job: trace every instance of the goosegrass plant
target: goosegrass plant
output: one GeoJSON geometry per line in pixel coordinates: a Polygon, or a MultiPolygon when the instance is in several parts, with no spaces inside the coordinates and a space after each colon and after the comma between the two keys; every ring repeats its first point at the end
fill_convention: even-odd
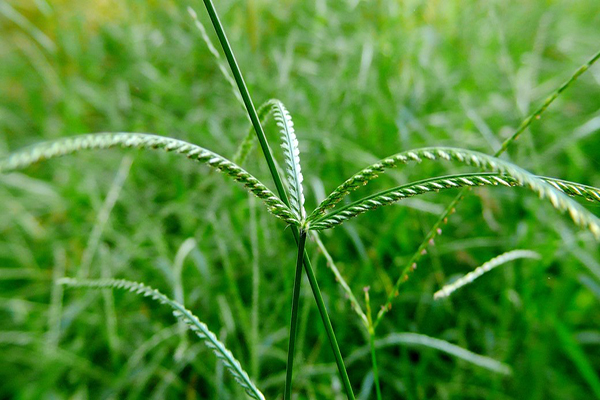
{"type": "MultiPolygon", "coordinates": [[[[368,335],[376,397],[382,398],[376,355],[377,344],[376,330],[382,319],[391,309],[393,300],[434,241],[469,188],[484,186],[522,187],[535,193],[559,211],[567,213],[575,224],[600,239],[600,219],[569,197],[580,197],[593,202],[600,202],[600,189],[577,183],[532,174],[508,161],[498,158],[534,121],[540,118],[552,102],[600,57],[598,53],[547,99],[539,109],[526,118],[514,134],[504,142],[493,157],[473,150],[442,146],[419,148],[401,152],[385,158],[359,171],[336,188],[311,212],[306,212],[299,146],[291,115],[280,100],[268,100],[256,110],[215,8],[210,0],[205,0],[205,5],[230,68],[231,76],[221,62],[220,57],[193,11],[190,12],[229,83],[237,86],[236,96],[246,109],[252,128],[243,140],[232,161],[203,147],[175,138],[143,133],[96,133],[42,143],[12,154],[0,162],[0,172],[5,173],[25,168],[40,161],[83,151],[118,147],[161,151],[178,154],[216,170],[240,184],[266,207],[267,211],[287,225],[298,245],[292,298],[285,384],[283,399],[291,399],[303,270],[309,283],[334,356],[340,380],[348,399],[354,399],[353,388],[306,248],[309,235],[313,237],[368,335]],[[438,192],[462,187],[460,193],[433,226],[388,293],[386,302],[380,307],[372,307],[368,287],[364,291],[364,310],[340,272],[319,235],[319,231],[330,229],[366,212],[426,193],[438,192]],[[432,177],[391,188],[339,205],[350,194],[368,184],[389,169],[400,168],[425,161],[445,161],[474,167],[481,171],[432,177]],[[247,158],[255,141],[259,143],[276,189],[274,193],[263,183],[240,166],[247,158]],[[271,116],[279,129],[285,164],[279,167],[267,140],[263,125],[271,116]],[[379,310],[374,318],[372,309],[379,310]]],[[[72,287],[124,289],[156,300],[172,309],[176,318],[184,323],[209,347],[251,398],[265,398],[233,355],[209,328],[181,304],[184,297],[179,293],[176,301],[142,283],[110,279],[95,280],[68,278],[60,279],[60,270],[55,278],[59,284],[72,287]]],[[[494,258],[463,278],[440,289],[435,298],[447,297],[455,290],[501,264],[519,258],[538,258],[537,253],[525,250],[515,250],[494,258]]],[[[427,343],[432,347],[444,347],[443,343],[411,336],[396,338],[400,340],[427,343]]],[[[80,278],[86,278],[91,256],[87,256],[80,278]]],[[[509,371],[503,364],[491,364],[490,369],[509,371]]],[[[97,242],[98,232],[89,239],[97,242]]]]}

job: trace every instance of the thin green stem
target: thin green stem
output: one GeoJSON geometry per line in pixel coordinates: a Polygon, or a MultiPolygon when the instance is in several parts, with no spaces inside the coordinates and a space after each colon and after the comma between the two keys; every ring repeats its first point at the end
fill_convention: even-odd
{"type": "MultiPolygon", "coordinates": [[[[233,75],[241,94],[267,163],[278,193],[282,201],[289,207],[290,204],[281,179],[276,167],[273,155],[267,141],[265,134],[236,60],[214,6],[211,0],[203,0],[205,6],[227,59],[233,75]]],[[[330,342],[331,347],[335,357],[340,377],[343,381],[348,399],[354,400],[354,396],[329,317],[306,250],[304,250],[304,267],[312,289],[315,300],[330,342]]],[[[299,228],[292,224],[291,229],[298,246],[299,244],[299,228]]]]}
{"type": "Polygon", "coordinates": [[[293,363],[295,352],[295,346],[298,322],[299,297],[300,291],[300,284],[302,277],[302,269],[304,254],[304,250],[307,236],[305,231],[301,231],[298,244],[298,254],[294,282],[291,313],[290,333],[288,347],[288,354],[285,385],[284,396],[284,400],[289,400],[291,397],[292,383],[293,367],[293,363]]]}
{"type": "Polygon", "coordinates": [[[447,223],[448,219],[448,216],[454,212],[455,208],[460,202],[466,193],[466,192],[472,188],[468,187],[461,190],[459,194],[454,198],[427,234],[417,250],[413,255],[403,270],[400,276],[397,280],[392,290],[388,295],[385,305],[383,305],[379,311],[373,328],[376,329],[384,316],[391,310],[391,305],[394,298],[398,296],[400,286],[409,279],[411,273],[415,271],[420,258],[427,252],[427,247],[431,244],[435,237],[441,235],[442,231],[441,226],[447,223]]]}
{"type": "Polygon", "coordinates": [[[310,261],[305,250],[304,255],[304,267],[320,314],[333,351],[337,367],[344,386],[347,397],[351,400],[355,399],[348,375],[340,351],[324,302],[310,261]]]}
{"type": "Polygon", "coordinates": [[[282,201],[289,206],[289,201],[280,176],[277,170],[274,158],[259,118],[240,70],[217,13],[212,0],[203,0],[205,6],[217,35],[238,87],[252,124],[255,131],[278,193],[282,201]]]}
{"type": "Polygon", "coordinates": [[[547,98],[541,106],[524,120],[522,122],[514,134],[503,142],[501,148],[493,155],[497,157],[506,151],[512,142],[514,142],[531,124],[535,120],[539,120],[541,116],[560,94],[570,86],[597,61],[600,59],[600,50],[596,54],[591,57],[588,61],[575,71],[571,77],[566,81],[547,98]]]}
{"type": "Polygon", "coordinates": [[[374,382],[376,390],[377,400],[382,400],[381,390],[380,385],[377,360],[376,356],[375,335],[375,331],[372,318],[371,306],[370,305],[369,287],[364,288],[368,324],[369,342],[373,372],[374,382]]]}
{"type": "Polygon", "coordinates": [[[320,238],[319,234],[315,231],[313,231],[313,236],[316,241],[318,246],[321,250],[327,262],[328,267],[332,270],[336,280],[340,285],[342,289],[347,297],[350,303],[351,307],[356,313],[359,317],[365,326],[368,327],[368,319],[350,288],[349,286],[338,269],[332,257],[323,243],[320,238]]]}
{"type": "Polygon", "coordinates": [[[252,349],[250,349],[251,359],[251,375],[253,379],[257,380],[259,376],[259,369],[260,369],[258,348],[259,344],[259,296],[260,286],[259,251],[257,218],[256,215],[256,201],[253,196],[249,196],[250,220],[250,238],[252,253],[252,295],[251,318],[251,337],[252,349]]]}

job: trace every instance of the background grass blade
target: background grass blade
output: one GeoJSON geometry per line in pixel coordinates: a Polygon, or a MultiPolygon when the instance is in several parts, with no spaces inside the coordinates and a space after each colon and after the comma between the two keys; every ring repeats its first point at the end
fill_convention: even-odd
{"type": "Polygon", "coordinates": [[[567,354],[589,386],[596,397],[600,399],[600,378],[597,371],[591,365],[585,352],[573,337],[572,333],[568,329],[559,319],[554,319],[554,325],[559,341],[565,352],[567,354]]]}
{"type": "Polygon", "coordinates": [[[197,27],[200,32],[202,38],[210,52],[215,59],[220,71],[227,82],[230,86],[235,97],[241,106],[245,108],[244,102],[238,90],[235,82],[229,71],[224,63],[223,63],[220,55],[214,46],[208,35],[204,26],[200,21],[196,12],[191,7],[187,7],[188,12],[194,21],[195,26],[197,27]]]}
{"type": "MultiPolygon", "coordinates": [[[[491,371],[505,375],[511,375],[512,371],[511,367],[498,361],[488,357],[479,355],[461,347],[443,340],[430,337],[426,335],[414,333],[393,333],[375,341],[375,347],[378,349],[399,345],[416,346],[435,349],[491,371]]],[[[369,346],[365,346],[351,353],[347,360],[348,365],[354,364],[357,360],[370,354],[370,350],[369,346]]]]}

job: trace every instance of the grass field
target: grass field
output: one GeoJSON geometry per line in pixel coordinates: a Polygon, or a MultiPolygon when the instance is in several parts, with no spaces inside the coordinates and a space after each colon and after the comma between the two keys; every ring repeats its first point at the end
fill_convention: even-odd
{"type": "MultiPolygon", "coordinates": [[[[204,322],[237,358],[266,398],[283,398],[297,246],[288,226],[268,213],[262,202],[208,167],[162,152],[115,149],[85,152],[39,163],[20,171],[0,175],[0,399],[136,399],[140,398],[243,399],[245,394],[207,346],[174,319],[167,306],[121,291],[68,288],[55,284],[62,277],[119,278],[145,283],[184,304],[204,322]]],[[[600,4],[597,0],[451,1],[436,0],[376,1],[225,0],[215,3],[255,103],[280,98],[292,115],[299,142],[307,210],[313,210],[331,191],[354,173],[388,155],[424,146],[453,146],[494,154],[527,116],[600,49],[600,4]]],[[[469,192],[424,254],[376,330],[377,360],[382,399],[600,399],[600,247],[592,235],[524,188],[481,187],[469,192]],[[446,299],[433,300],[435,291],[496,256],[516,249],[534,250],[541,258],[508,261],[446,299]]],[[[218,66],[228,68],[202,2],[114,0],[3,0],[0,4],[0,157],[37,142],[93,132],[144,132],[174,137],[199,145],[232,159],[250,126],[246,112],[218,66]],[[194,8],[221,57],[217,61],[185,8],[194,8]]],[[[333,262],[364,309],[366,286],[375,317],[407,263],[458,190],[448,190],[414,197],[362,215],[320,235],[326,253],[310,234],[307,247],[357,399],[377,398],[367,332],[328,266],[333,262]]],[[[501,157],[533,173],[600,187],[600,66],[594,65],[563,93],[501,157]]],[[[301,286],[293,391],[296,399],[347,398],[308,281],[301,286]]],[[[387,188],[430,177],[474,171],[456,164],[425,162],[392,171],[348,197],[354,200],[387,188]]],[[[262,151],[256,146],[242,166],[275,191],[262,151]]],[[[264,127],[279,164],[284,165],[277,126],[272,121],[264,127]]],[[[600,203],[578,201],[600,218],[600,203]]]]}

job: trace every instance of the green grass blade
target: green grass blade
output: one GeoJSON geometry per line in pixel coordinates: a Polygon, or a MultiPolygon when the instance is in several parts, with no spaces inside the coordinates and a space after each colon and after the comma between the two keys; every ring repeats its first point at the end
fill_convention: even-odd
{"type": "Polygon", "coordinates": [[[79,280],[68,278],[64,278],[59,281],[59,284],[71,287],[78,287],[98,289],[105,288],[119,289],[128,291],[145,297],[149,297],[172,308],[174,316],[180,321],[186,324],[207,346],[213,350],[218,359],[222,361],[225,366],[244,389],[249,396],[255,399],[264,400],[264,396],[249,378],[248,374],[244,371],[239,362],[227,348],[219,341],[214,333],[190,311],[186,309],[183,305],[169,298],[160,292],[152,288],[141,283],[123,280],[79,280]]]}
{"type": "Polygon", "coordinates": [[[94,257],[99,246],[101,238],[112,211],[118,200],[122,189],[129,174],[133,159],[126,155],[122,160],[118,170],[102,205],[96,217],[95,223],[89,236],[87,242],[85,249],[81,258],[81,263],[78,272],[78,278],[87,278],[94,257]]]}
{"type": "Polygon", "coordinates": [[[98,133],[94,134],[81,135],[38,144],[9,155],[6,159],[0,160],[0,173],[21,169],[40,161],[91,149],[106,149],[116,147],[146,149],[156,149],[183,155],[192,160],[200,162],[218,171],[240,183],[248,190],[264,202],[271,213],[289,224],[298,224],[297,220],[291,210],[261,182],[238,165],[213,152],[199,146],[177,139],[155,135],[139,133],[98,133]]]}
{"type": "MultiPolygon", "coordinates": [[[[469,363],[491,371],[505,375],[511,375],[512,371],[509,366],[491,358],[477,354],[447,341],[416,333],[393,333],[375,341],[375,348],[380,349],[400,345],[430,348],[437,350],[463,360],[469,363]]],[[[366,345],[356,350],[347,358],[348,366],[362,358],[370,355],[370,346],[366,345]]]]}
{"type": "MultiPolygon", "coordinates": [[[[278,192],[280,199],[285,205],[289,207],[290,203],[284,189],[283,184],[276,167],[275,161],[249,93],[234,55],[214,6],[211,0],[204,0],[205,6],[218,37],[231,69],[245,104],[254,129],[278,192]]],[[[304,261],[304,267],[320,314],[332,348],[340,376],[342,380],[348,398],[353,400],[354,396],[334,332],[315,277],[309,258],[305,250],[304,261]]],[[[297,243],[299,243],[299,230],[296,225],[292,225],[291,229],[297,243]]]]}
{"type": "Polygon", "coordinates": [[[56,46],[52,40],[43,32],[14,8],[11,6],[10,2],[4,1],[0,3],[0,15],[2,15],[8,20],[13,22],[32,37],[33,37],[36,42],[48,52],[53,52],[56,50],[56,46]]]}
{"type": "Polygon", "coordinates": [[[559,341],[567,355],[575,365],[579,372],[590,387],[596,398],[600,398],[600,377],[597,370],[593,367],[588,358],[583,350],[573,337],[567,326],[555,316],[552,317],[554,325],[559,341]]]}
{"type": "Polygon", "coordinates": [[[367,326],[369,337],[369,344],[371,355],[371,360],[373,371],[373,376],[376,392],[377,400],[382,400],[381,390],[376,352],[375,338],[376,334],[372,318],[372,312],[370,302],[369,287],[365,287],[364,290],[365,301],[367,313],[367,326]]]}
{"type": "Polygon", "coordinates": [[[215,59],[220,71],[227,82],[229,84],[236,99],[241,105],[243,107],[245,107],[244,101],[241,97],[240,93],[237,89],[236,84],[231,74],[223,62],[220,55],[214,46],[208,35],[204,26],[199,20],[196,12],[190,6],[187,9],[194,22],[195,25],[200,32],[201,36],[207,47],[215,59]]]}

